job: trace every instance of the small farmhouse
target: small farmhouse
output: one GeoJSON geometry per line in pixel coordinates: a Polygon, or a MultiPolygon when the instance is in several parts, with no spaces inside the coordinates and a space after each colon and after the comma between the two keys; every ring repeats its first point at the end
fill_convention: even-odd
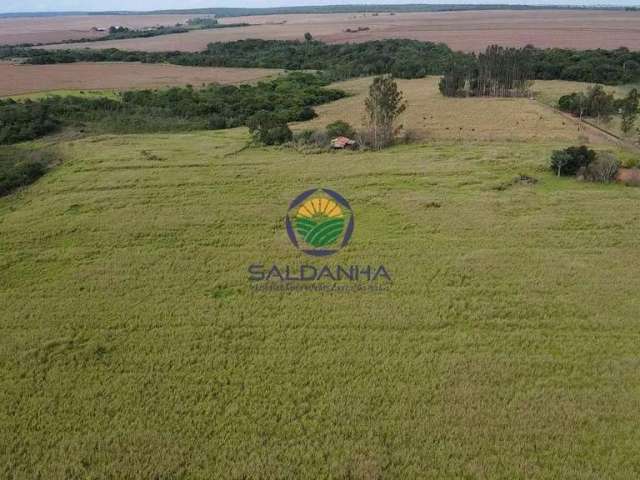
{"type": "Polygon", "coordinates": [[[335,149],[352,149],[356,147],[357,143],[353,140],[343,136],[341,136],[331,140],[331,147],[335,149]]]}

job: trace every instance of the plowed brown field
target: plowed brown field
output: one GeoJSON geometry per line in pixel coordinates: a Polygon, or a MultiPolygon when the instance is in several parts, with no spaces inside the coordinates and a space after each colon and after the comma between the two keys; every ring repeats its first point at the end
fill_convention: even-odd
{"type": "Polygon", "coordinates": [[[0,63],[0,96],[15,95],[34,92],[60,90],[127,89],[160,87],[174,85],[220,83],[228,84],[249,82],[277,74],[279,70],[261,69],[195,67],[185,67],[162,64],[116,63],[81,63],[46,65],[13,65],[0,63]]]}
{"type": "MultiPolygon", "coordinates": [[[[228,18],[224,19],[224,23],[247,22],[252,26],[225,29],[196,31],[184,34],[170,35],[144,39],[133,39],[72,45],[93,48],[103,48],[110,47],[133,50],[162,51],[176,50],[189,51],[205,50],[207,43],[252,38],[277,39],[302,39],[305,32],[310,32],[316,39],[332,43],[353,42],[391,38],[406,38],[447,43],[451,47],[457,50],[473,51],[480,50],[493,43],[512,46],[523,46],[529,44],[541,47],[562,47],[583,49],[628,47],[632,49],[640,49],[640,12],[608,11],[547,10],[543,11],[490,11],[389,14],[342,14],[280,15],[228,18]],[[347,33],[347,29],[355,30],[359,27],[370,29],[356,33],[347,33]]],[[[57,48],[70,48],[65,44],[57,48]]]]}
{"type": "Polygon", "coordinates": [[[0,18],[0,45],[31,43],[35,44],[87,38],[96,38],[107,34],[104,32],[95,32],[90,29],[94,27],[107,29],[111,26],[124,26],[130,28],[139,28],[160,25],[173,25],[184,22],[190,15],[84,15],[82,16],[38,17],[0,18]]]}

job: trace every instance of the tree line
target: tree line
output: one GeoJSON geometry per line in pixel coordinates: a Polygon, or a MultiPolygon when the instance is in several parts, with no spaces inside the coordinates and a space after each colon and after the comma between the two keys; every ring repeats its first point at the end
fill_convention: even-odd
{"type": "Polygon", "coordinates": [[[440,82],[439,87],[442,94],[446,96],[528,96],[533,74],[532,58],[533,54],[532,49],[507,48],[496,45],[491,45],[482,53],[468,57],[465,62],[452,62],[446,70],[440,82]]]}
{"type": "Polygon", "coordinates": [[[337,80],[390,73],[399,78],[420,78],[428,75],[441,73],[445,65],[458,55],[442,44],[409,40],[389,40],[350,44],[330,45],[312,39],[304,41],[244,40],[233,42],[210,43],[204,52],[153,52],[87,49],[52,50],[36,49],[21,47],[0,47],[0,59],[21,58],[27,64],[48,64],[82,62],[102,62],[115,61],[153,63],[168,63],[187,66],[277,68],[292,70],[321,70],[328,79],[337,80]]]}
{"type": "MultiPolygon", "coordinates": [[[[330,45],[311,38],[303,41],[251,40],[211,43],[204,52],[152,52],[88,49],[51,51],[21,47],[0,46],[0,59],[21,58],[25,63],[40,64],[66,63],[84,61],[100,62],[107,61],[133,61],[149,63],[169,63],[188,66],[253,67],[278,68],[293,70],[322,70],[328,79],[336,80],[362,76],[390,74],[397,78],[419,78],[429,75],[448,75],[454,85],[469,74],[468,69],[479,68],[480,56],[490,55],[485,64],[490,66],[493,55],[487,52],[481,55],[453,51],[445,44],[402,39],[397,39],[330,45]]],[[[519,68],[523,64],[519,59],[526,58],[527,75],[532,79],[549,80],[553,79],[579,81],[612,85],[640,81],[640,52],[633,52],[626,48],[603,50],[538,49],[531,45],[520,49],[505,49],[519,68]]],[[[525,73],[512,70],[516,77],[525,73]]],[[[497,88],[489,84],[488,89],[497,88]]]]}
{"type": "Polygon", "coordinates": [[[232,128],[251,124],[253,116],[266,112],[282,123],[307,120],[316,115],[312,107],[344,97],[345,93],[340,90],[325,88],[327,81],[315,74],[296,72],[286,76],[253,85],[242,85],[238,86],[213,84],[203,89],[195,89],[189,86],[157,90],[147,90],[123,92],[118,100],[107,98],[85,98],[74,96],[51,96],[35,101],[18,102],[11,100],[0,100],[0,144],[10,144],[34,139],[55,131],[66,125],[93,129],[106,132],[120,133],[232,128]]]}
{"type": "Polygon", "coordinates": [[[608,121],[611,115],[616,113],[620,113],[622,121],[621,126],[623,133],[627,134],[632,131],[637,118],[640,99],[637,89],[631,89],[625,97],[621,98],[617,98],[611,93],[607,93],[601,85],[594,85],[585,92],[576,92],[560,97],[558,101],[558,106],[561,110],[569,113],[581,119],[585,117],[597,118],[600,121],[608,121]]]}

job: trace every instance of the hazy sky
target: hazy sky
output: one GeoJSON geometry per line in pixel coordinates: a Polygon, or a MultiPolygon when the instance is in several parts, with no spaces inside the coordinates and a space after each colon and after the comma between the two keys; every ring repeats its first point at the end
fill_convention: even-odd
{"type": "Polygon", "coordinates": [[[436,1],[404,0],[369,0],[360,2],[356,1],[326,0],[247,0],[240,1],[226,0],[0,0],[0,13],[13,12],[46,11],[94,11],[117,10],[152,10],[178,8],[221,7],[267,7],[301,5],[326,5],[364,3],[372,4],[379,3],[385,4],[420,3],[457,3],[464,4],[487,3],[538,4],[585,5],[640,5],[640,0],[564,0],[560,1],[550,0],[494,0],[486,1],[478,0],[466,1],[446,0],[436,1]]]}

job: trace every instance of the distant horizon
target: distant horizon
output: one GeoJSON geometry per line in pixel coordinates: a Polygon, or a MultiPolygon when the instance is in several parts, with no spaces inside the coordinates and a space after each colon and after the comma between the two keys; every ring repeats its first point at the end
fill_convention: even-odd
{"type": "Polygon", "coordinates": [[[263,0],[247,0],[242,7],[237,6],[237,2],[212,2],[205,0],[93,0],[88,1],[72,0],[8,0],[0,9],[0,15],[61,14],[104,13],[108,12],[121,13],[132,12],[141,13],[171,10],[210,9],[223,8],[246,9],[273,9],[280,8],[373,5],[379,6],[424,5],[469,6],[469,7],[486,5],[499,6],[544,7],[595,8],[613,8],[640,7],[640,2],[629,0],[611,1],[593,0],[564,1],[544,0],[534,2],[512,1],[508,0],[498,2],[492,1],[476,0],[461,2],[374,0],[360,2],[356,1],[326,0],[305,1],[305,0],[294,1],[283,0],[279,2],[270,2],[263,0]]]}

